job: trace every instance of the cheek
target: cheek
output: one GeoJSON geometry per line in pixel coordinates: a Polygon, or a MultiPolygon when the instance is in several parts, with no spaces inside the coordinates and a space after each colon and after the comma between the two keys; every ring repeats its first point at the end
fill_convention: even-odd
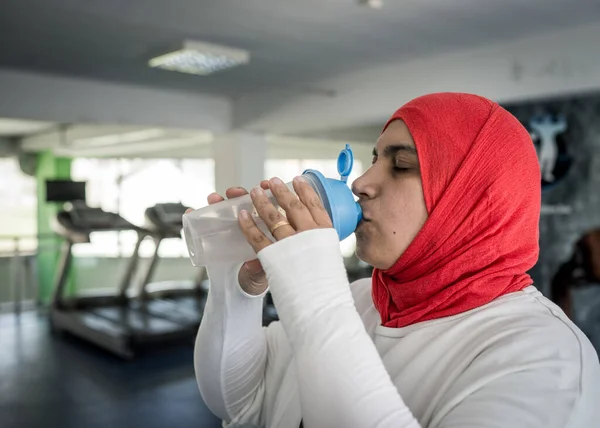
{"type": "Polygon", "coordinates": [[[356,234],[357,240],[357,255],[364,261],[380,269],[388,269],[396,262],[408,247],[422,227],[427,218],[427,212],[424,200],[420,178],[409,179],[387,183],[377,197],[375,214],[376,220],[373,224],[367,225],[356,234]]]}
{"type": "Polygon", "coordinates": [[[385,228],[381,232],[385,234],[395,241],[397,246],[406,247],[422,227],[427,217],[427,213],[422,191],[420,180],[407,181],[398,186],[388,195],[382,201],[382,224],[385,228]]]}

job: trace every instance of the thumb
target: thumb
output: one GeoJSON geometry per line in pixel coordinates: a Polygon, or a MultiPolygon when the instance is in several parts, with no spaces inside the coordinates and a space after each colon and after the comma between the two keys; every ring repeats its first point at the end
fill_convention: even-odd
{"type": "Polygon", "coordinates": [[[245,263],[244,267],[248,274],[253,275],[260,273],[263,271],[263,267],[258,259],[255,259],[245,263]]]}

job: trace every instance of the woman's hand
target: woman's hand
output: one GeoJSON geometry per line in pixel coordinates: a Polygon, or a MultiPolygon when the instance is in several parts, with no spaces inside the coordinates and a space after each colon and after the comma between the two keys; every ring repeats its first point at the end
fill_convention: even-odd
{"type": "MultiPolygon", "coordinates": [[[[270,202],[264,191],[263,181],[260,185],[251,190],[251,198],[258,214],[265,223],[275,239],[279,241],[302,231],[320,228],[332,228],[332,222],[320,199],[310,184],[300,177],[296,177],[293,182],[295,194],[278,178],[273,178],[268,181],[268,186],[282,209],[285,211],[285,216],[270,202]]],[[[271,240],[258,228],[251,215],[246,211],[241,211],[238,220],[241,228],[246,238],[256,253],[272,244],[271,240]]]]}
{"type": "MultiPolygon", "coordinates": [[[[267,289],[268,285],[265,273],[259,260],[255,259],[244,264],[241,268],[238,274],[238,281],[243,291],[251,295],[260,295],[267,289]]],[[[225,194],[227,198],[233,198],[242,196],[248,193],[244,188],[238,187],[234,187],[226,190],[225,194]]],[[[223,201],[223,197],[216,193],[212,193],[207,198],[208,204],[214,204],[223,201]]],[[[265,190],[269,188],[269,184],[266,180],[261,182],[261,187],[265,190]]]]}

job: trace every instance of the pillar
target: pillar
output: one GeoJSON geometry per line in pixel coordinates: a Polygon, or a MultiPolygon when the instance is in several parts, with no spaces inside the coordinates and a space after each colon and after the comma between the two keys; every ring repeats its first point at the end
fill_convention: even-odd
{"type": "Polygon", "coordinates": [[[61,207],[58,203],[46,203],[46,189],[45,182],[49,179],[69,179],[71,170],[71,159],[55,157],[51,151],[38,153],[36,168],[37,194],[37,223],[38,237],[37,268],[39,301],[45,305],[49,302],[57,272],[57,264],[59,259],[61,246],[64,240],[54,235],[51,226],[51,222],[61,207]]]}
{"type": "Polygon", "coordinates": [[[264,136],[259,134],[245,133],[232,133],[224,135],[217,136],[213,142],[213,156],[215,163],[215,188],[218,193],[224,195],[225,190],[229,187],[235,187],[240,186],[249,189],[259,184],[264,178],[264,165],[267,153],[267,142],[264,136]]]}

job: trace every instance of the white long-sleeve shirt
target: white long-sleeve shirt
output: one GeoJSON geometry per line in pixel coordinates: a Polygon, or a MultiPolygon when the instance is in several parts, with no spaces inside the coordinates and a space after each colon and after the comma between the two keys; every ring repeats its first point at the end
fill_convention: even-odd
{"type": "Polygon", "coordinates": [[[266,328],[261,326],[263,298],[246,295],[239,286],[237,279],[239,265],[209,268],[211,286],[195,349],[195,370],[200,391],[208,407],[230,427],[298,428],[301,418],[305,427],[384,428],[520,428],[591,428],[600,426],[600,367],[596,352],[585,336],[560,310],[533,287],[501,297],[486,305],[454,316],[419,323],[402,328],[384,328],[371,299],[371,279],[348,283],[336,232],[332,229],[320,229],[301,233],[273,244],[259,253],[280,318],[266,328]]]}

